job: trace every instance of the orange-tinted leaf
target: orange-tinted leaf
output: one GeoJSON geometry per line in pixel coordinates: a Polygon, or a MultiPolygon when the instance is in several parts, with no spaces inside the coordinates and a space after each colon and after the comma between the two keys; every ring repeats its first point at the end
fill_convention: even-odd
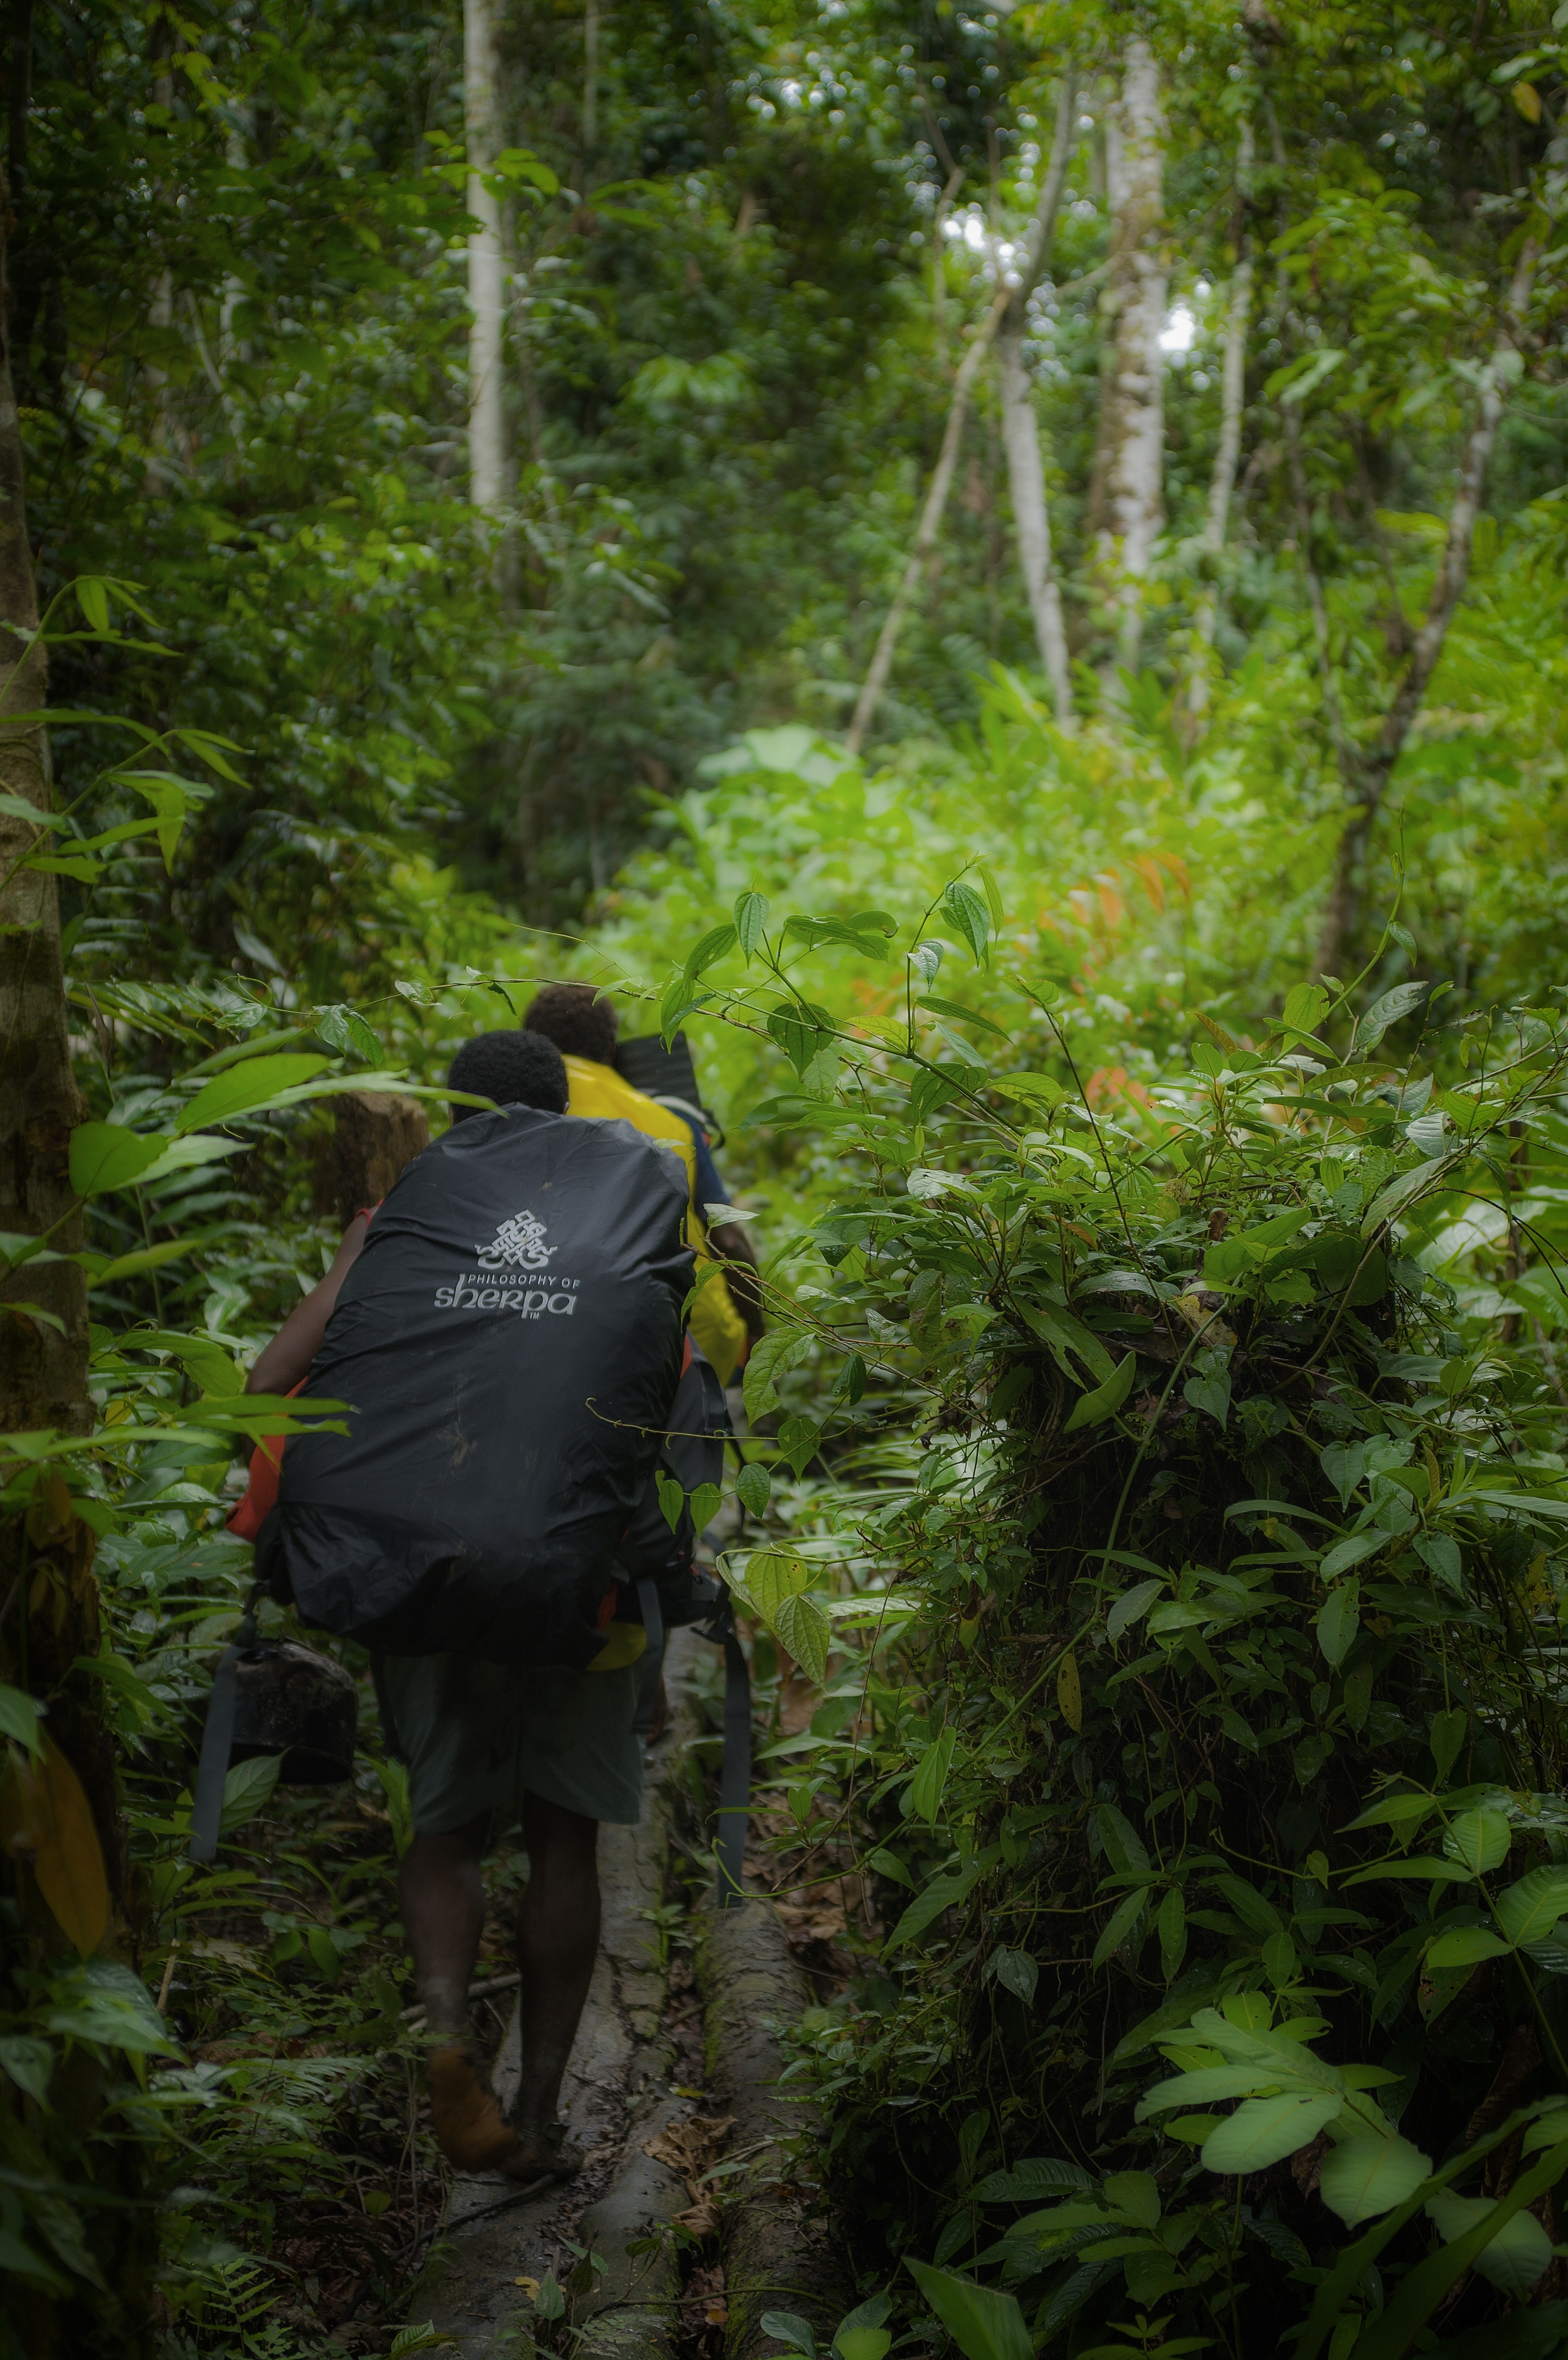
{"type": "Polygon", "coordinates": [[[83,1958],[95,1953],[107,1927],[110,1903],[104,1857],[85,1792],[71,1764],[46,1734],[42,1763],[22,1765],[15,1761],[0,1795],[0,1844],[15,1857],[29,1852],[39,1891],[64,1934],[83,1958]]]}
{"type": "Polygon", "coordinates": [[[1058,1704],[1065,1719],[1075,1732],[1080,1732],[1082,1727],[1082,1701],[1080,1677],[1075,1656],[1069,1652],[1064,1658],[1058,1670],[1057,1688],[1058,1704]]]}

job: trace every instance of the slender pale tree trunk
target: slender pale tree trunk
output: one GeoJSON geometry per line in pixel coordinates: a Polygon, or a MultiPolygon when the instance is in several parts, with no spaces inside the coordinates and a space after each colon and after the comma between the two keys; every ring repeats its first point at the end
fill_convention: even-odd
{"type": "Polygon", "coordinates": [[[1113,345],[1101,427],[1105,509],[1096,556],[1108,601],[1117,615],[1117,658],[1127,669],[1135,669],[1140,652],[1146,577],[1163,519],[1163,355],[1159,341],[1167,305],[1163,203],[1164,126],[1157,60],[1141,34],[1127,43],[1120,93],[1107,126],[1108,196],[1113,218],[1111,268],[1104,303],[1113,345]]]}
{"type": "Polygon", "coordinates": [[[598,141],[598,34],[599,21],[597,0],[587,0],[584,21],[584,92],[581,118],[581,137],[585,159],[592,156],[598,141]]]}
{"type": "Polygon", "coordinates": [[[1244,223],[1238,240],[1236,267],[1232,278],[1222,381],[1221,431],[1212,469],[1201,549],[1206,563],[1204,579],[1193,624],[1198,645],[1189,683],[1188,708],[1196,716],[1207,709],[1210,689],[1207,652],[1212,648],[1218,620],[1218,600],[1213,574],[1223,550],[1239,454],[1244,406],[1247,336],[1253,292],[1253,263],[1245,211],[1251,183],[1254,146],[1251,124],[1244,124],[1237,147],[1237,198],[1244,223]]]}
{"type": "MultiPolygon", "coordinates": [[[[1029,287],[1019,286],[1006,311],[998,338],[999,377],[1003,436],[1019,557],[1042,664],[1050,684],[1058,724],[1066,731],[1076,725],[1060,589],[1053,567],[1048,507],[1031,385],[1023,355],[1029,287]]],[[[1077,102],[1076,78],[1069,73],[1058,94],[1056,135],[1044,193],[1049,203],[1049,224],[1039,243],[1042,271],[1060,201],[1072,144],[1073,115],[1077,102]]]]}
{"type": "Polygon", "coordinates": [[[499,71],[494,0],[465,0],[465,109],[468,167],[467,204],[478,225],[468,238],[470,501],[475,508],[492,515],[501,510],[507,497],[506,440],[503,399],[503,335],[506,277],[500,202],[484,185],[483,176],[499,151],[499,71]]]}
{"type": "MultiPolygon", "coordinates": [[[[1014,286],[999,288],[983,319],[977,325],[956,376],[940,451],[914,541],[898,589],[881,632],[846,735],[846,748],[851,755],[858,754],[886,685],[903,624],[919,588],[928,559],[939,533],[959,453],[971,391],[997,333],[1015,297],[1014,286]]],[[[1037,280],[1047,257],[1065,179],[1067,155],[1065,143],[1058,139],[1059,155],[1055,152],[1019,257],[1019,284],[1025,298],[1037,280]]],[[[1064,119],[1070,130],[1070,108],[1064,119]]]]}
{"type": "Polygon", "coordinates": [[[1484,504],[1487,474],[1510,380],[1519,366],[1519,343],[1541,261],[1541,239],[1532,232],[1520,249],[1492,354],[1480,377],[1475,408],[1462,459],[1442,554],[1426,613],[1371,751],[1341,766],[1350,801],[1317,952],[1317,972],[1333,972],[1355,926],[1357,899],[1371,835],[1393,771],[1424,698],[1468,580],[1475,526],[1484,504]]]}

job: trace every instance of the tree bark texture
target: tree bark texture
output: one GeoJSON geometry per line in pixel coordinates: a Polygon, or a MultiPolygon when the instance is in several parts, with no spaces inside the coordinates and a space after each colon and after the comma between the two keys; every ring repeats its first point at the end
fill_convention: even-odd
{"type": "Polygon", "coordinates": [[[885,688],[905,618],[918,591],[929,556],[939,534],[961,444],[970,395],[993,339],[1015,300],[1022,305],[1036,284],[1047,259],[1065,180],[1068,148],[1063,124],[1070,133],[1070,104],[1064,117],[1058,109],[1058,138],[1020,256],[1018,284],[1001,287],[974,333],[957,373],[938,458],[904,574],[881,632],[846,735],[847,751],[857,756],[885,688]]]}
{"type": "Polygon", "coordinates": [[[1099,438],[1102,447],[1104,512],[1096,555],[1108,603],[1116,615],[1117,654],[1122,665],[1135,670],[1141,647],[1146,581],[1163,519],[1163,355],[1159,341],[1167,303],[1163,202],[1164,127],[1157,60],[1141,34],[1126,44],[1120,94],[1107,124],[1107,176],[1112,221],[1110,268],[1102,307],[1111,345],[1099,438]]]}
{"type": "MultiPolygon", "coordinates": [[[[1020,563],[1043,668],[1050,683],[1058,725],[1069,731],[1076,722],[1060,590],[1053,567],[1048,508],[1037,428],[1024,352],[1026,306],[1032,288],[1020,286],[1008,308],[998,338],[999,378],[1003,437],[1020,563]]],[[[1069,73],[1059,93],[1055,142],[1044,194],[1049,202],[1049,228],[1040,243],[1042,268],[1060,202],[1071,145],[1077,82],[1069,73]]]]}
{"type": "Polygon", "coordinates": [[[468,238],[470,502],[476,508],[493,515],[502,508],[508,494],[502,371],[506,279],[500,202],[486,189],[482,176],[499,152],[500,79],[494,0],[465,0],[465,112],[468,169],[467,206],[479,225],[468,238]]]}
{"type": "Polygon", "coordinates": [[[316,1210],[334,1213],[345,1230],[359,1210],[376,1206],[387,1196],[407,1164],[431,1142],[426,1112],[419,1100],[390,1093],[352,1091],[334,1100],[334,1131],[320,1139],[315,1177],[316,1210]]]}
{"type": "Polygon", "coordinates": [[[1519,370],[1519,339],[1529,308],[1542,250],[1541,239],[1531,232],[1520,250],[1491,355],[1479,382],[1476,403],[1461,462],[1443,552],[1422,623],[1369,754],[1362,754],[1348,744],[1340,767],[1351,805],[1342,835],[1315,962],[1317,973],[1333,972],[1356,923],[1358,898],[1370,837],[1394,769],[1417,716],[1467,583],[1476,524],[1484,505],[1487,475],[1511,379],[1519,370]]]}
{"type": "MultiPolygon", "coordinates": [[[[83,1115],[71,1064],[56,879],[16,865],[48,840],[26,820],[0,814],[0,1230],[26,1236],[53,1230],[55,1251],[80,1251],[83,1236],[69,1180],[69,1134],[83,1115]]],[[[36,630],[38,619],[27,520],[20,429],[5,339],[0,345],[0,789],[47,814],[52,802],[45,729],[15,717],[42,709],[47,700],[47,659],[42,644],[18,635],[36,630]]],[[[76,1435],[89,1430],[86,1302],[82,1273],[71,1262],[27,1263],[0,1288],[0,1301],[32,1303],[61,1326],[21,1310],[0,1315],[0,1429],[57,1427],[76,1435]]]]}
{"type": "MultiPolygon", "coordinates": [[[[127,1895],[114,1740],[103,1710],[103,1687],[76,1664],[98,1654],[100,1633],[93,1531],[77,1515],[60,1471],[41,1470],[27,1506],[0,1520],[0,1677],[48,1701],[47,1744],[77,1774],[92,1813],[110,1893],[109,1946],[125,1952],[127,1895]]],[[[27,820],[0,814],[0,1229],[27,1237],[52,1229],[54,1250],[79,1250],[83,1236],[69,1179],[70,1131],[84,1114],[71,1073],[55,878],[16,866],[44,838],[27,820]]],[[[151,2347],[157,2220],[140,2185],[145,2158],[133,2141],[98,2136],[101,2117],[114,2096],[113,2073],[81,2049],[56,2064],[49,2088],[50,2114],[75,2142],[81,2170],[112,2203],[89,2214],[104,2294],[59,2295],[13,2276],[9,2297],[16,2347],[45,2360],[110,2347],[127,2360],[144,2360],[151,2347]]],[[[52,801],[45,731],[22,718],[46,704],[47,660],[38,629],[35,579],[27,527],[23,453],[11,366],[4,231],[9,194],[0,174],[0,790],[47,814],[52,801]]],[[[92,1429],[84,1275],[72,1262],[33,1262],[0,1287],[0,1430],[92,1429]]],[[[27,2005],[13,1967],[38,1968],[71,1949],[24,1861],[5,1861],[5,1885],[19,1906],[19,1931],[0,1964],[0,2005],[27,2005]]],[[[26,2170],[34,2149],[18,2092],[5,2094],[12,2161],[26,2170]]]]}

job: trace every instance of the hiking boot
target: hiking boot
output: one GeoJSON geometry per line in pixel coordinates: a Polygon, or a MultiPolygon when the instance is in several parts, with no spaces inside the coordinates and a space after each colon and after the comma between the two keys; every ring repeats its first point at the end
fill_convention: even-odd
{"type": "Polygon", "coordinates": [[[535,2179],[553,2168],[531,2161],[501,2109],[484,2068],[466,2041],[455,2039],[432,2049],[427,2060],[427,2081],[434,2131],[443,2153],[456,2169],[467,2173],[499,2171],[517,2180],[535,2179]]]}
{"type": "Polygon", "coordinates": [[[530,2157],[528,2169],[560,2182],[574,2177],[582,2169],[586,2159],[584,2148],[568,2138],[566,2125],[554,2122],[540,2132],[533,2132],[518,2117],[515,2108],[510,2121],[523,2152],[530,2157]]]}

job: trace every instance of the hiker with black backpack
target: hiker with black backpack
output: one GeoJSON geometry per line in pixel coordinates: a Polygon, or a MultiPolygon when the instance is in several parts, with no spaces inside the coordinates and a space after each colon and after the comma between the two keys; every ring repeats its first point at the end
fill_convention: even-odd
{"type": "Polygon", "coordinates": [[[640,1817],[643,1752],[634,1723],[662,1644],[656,1584],[674,1572],[690,1582],[690,1516],[673,1534],[654,1494],[652,1472],[669,1427],[693,1421],[687,1393],[702,1367],[683,1330],[694,1259],[686,1243],[687,1174],[679,1156],[623,1123],[571,1117],[561,1053],[538,1032],[479,1035],[453,1059],[449,1086],[496,1100],[495,1113],[453,1105],[453,1127],[408,1166],[383,1204],[356,1217],[329,1272],[258,1359],[250,1389],[282,1393],[299,1387],[350,1404],[349,1435],[296,1434],[283,1453],[277,1502],[258,1531],[257,1573],[311,1625],[356,1638],[373,1649],[389,1737],[407,1763],[414,1835],[400,1866],[401,1911],[430,2042],[428,2079],[435,2133],[454,2165],[524,2180],[567,2178],[582,2163],[556,2113],[599,1939],[597,1827],[640,1817]],[[467,2000],[485,1918],[482,1856],[520,1814],[530,1868],[516,1932],[521,1983],[521,2080],[509,2121],[469,2038],[467,2000]]]}

